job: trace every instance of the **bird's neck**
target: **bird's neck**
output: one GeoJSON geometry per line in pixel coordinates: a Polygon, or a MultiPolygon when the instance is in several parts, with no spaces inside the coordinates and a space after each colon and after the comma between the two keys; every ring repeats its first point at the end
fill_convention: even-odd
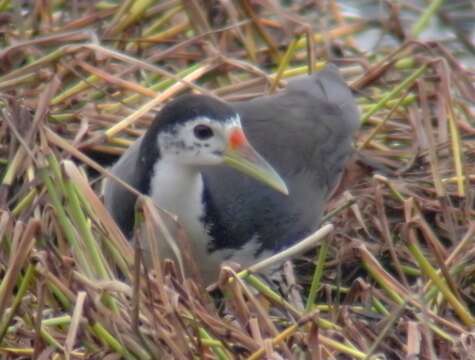
{"type": "Polygon", "coordinates": [[[202,197],[204,186],[202,177],[198,168],[179,163],[165,158],[158,161],[154,167],[150,185],[151,197],[158,206],[168,211],[177,215],[179,220],[186,228],[192,237],[197,236],[201,236],[204,230],[200,220],[204,212],[202,197]]]}

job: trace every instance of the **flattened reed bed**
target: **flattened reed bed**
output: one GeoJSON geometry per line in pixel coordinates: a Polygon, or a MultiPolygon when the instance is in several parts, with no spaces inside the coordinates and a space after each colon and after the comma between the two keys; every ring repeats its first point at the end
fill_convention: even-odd
{"type": "MultiPolygon", "coordinates": [[[[462,10],[473,15],[473,5],[432,3],[424,11],[407,5],[389,5],[379,19],[360,19],[346,13],[340,2],[294,2],[287,7],[270,1],[201,2],[193,0],[155,1],[38,2],[33,6],[0,0],[0,353],[6,357],[102,358],[106,355],[130,359],[175,358],[297,358],[306,354],[315,359],[346,358],[433,358],[464,359],[473,356],[475,232],[474,187],[475,161],[474,72],[459,62],[458,53],[473,54],[473,45],[456,20],[462,10]],[[363,125],[355,140],[356,153],[348,165],[344,179],[329,202],[325,219],[333,224],[331,234],[319,240],[317,248],[301,258],[296,269],[286,264],[280,290],[249,272],[224,267],[213,292],[207,292],[195,276],[183,280],[178,262],[161,265],[152,239],[170,237],[174,229],[154,233],[154,226],[169,220],[169,214],[157,210],[145,197],[140,202],[136,214],[141,224],[133,236],[149,238],[154,261],[145,267],[139,248],[124,237],[102,204],[100,188],[108,166],[146,129],[156,111],[171,98],[188,90],[217,95],[229,100],[245,99],[279,90],[289,77],[320,70],[328,60],[337,63],[356,94],[363,125]],[[401,42],[366,52],[359,50],[357,36],[372,27],[401,42]],[[436,16],[450,25],[455,37],[448,42],[422,41],[417,38],[436,16]],[[401,22],[401,11],[409,11],[417,19],[407,32],[401,22]]],[[[183,259],[192,261],[184,238],[178,237],[183,259]]]]}

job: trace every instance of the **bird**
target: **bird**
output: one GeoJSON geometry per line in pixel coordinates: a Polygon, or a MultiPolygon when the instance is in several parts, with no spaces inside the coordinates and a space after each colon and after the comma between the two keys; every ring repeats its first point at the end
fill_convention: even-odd
{"type": "MultiPolygon", "coordinates": [[[[187,234],[203,280],[208,284],[216,280],[223,262],[235,262],[245,267],[287,248],[319,228],[326,201],[340,179],[346,161],[352,153],[352,139],[360,123],[360,116],[352,91],[343,79],[335,65],[329,63],[322,71],[288,80],[285,89],[274,94],[238,102],[229,102],[207,95],[191,94],[181,95],[163,106],[144,135],[131,146],[111,169],[112,173],[142,193],[150,196],[157,206],[175,215],[187,234]]],[[[118,183],[107,178],[103,197],[107,208],[126,236],[132,235],[136,196],[118,183]]]]}

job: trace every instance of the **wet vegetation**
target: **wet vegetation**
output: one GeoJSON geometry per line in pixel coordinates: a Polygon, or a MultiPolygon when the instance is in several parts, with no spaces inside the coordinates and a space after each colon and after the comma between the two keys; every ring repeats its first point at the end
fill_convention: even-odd
{"type": "MultiPolygon", "coordinates": [[[[475,355],[475,139],[474,38],[464,25],[475,22],[475,8],[471,1],[383,2],[351,1],[208,1],[190,0],[20,1],[0,0],[0,354],[5,358],[106,358],[311,359],[467,359],[475,355]],[[355,151],[344,178],[328,204],[323,233],[313,238],[314,248],[299,259],[297,269],[286,263],[280,288],[245,270],[240,272],[224,266],[214,290],[206,291],[194,275],[183,280],[179,264],[168,262],[162,266],[153,241],[170,235],[161,225],[161,234],[151,231],[167,217],[142,197],[137,207],[138,226],[134,236],[149,238],[153,262],[145,267],[138,246],[126,240],[102,204],[100,189],[109,165],[148,127],[155,111],[174,96],[189,91],[216,95],[228,100],[239,100],[279,91],[289,77],[318,71],[328,62],[336,63],[355,93],[361,112],[362,127],[355,139],[355,151]],[[430,39],[427,29],[437,22],[449,30],[430,39]],[[369,46],[370,33],[377,39],[369,46]],[[369,5],[377,12],[364,12],[369,5]]],[[[180,238],[183,261],[193,261],[184,238],[180,238]]]]}

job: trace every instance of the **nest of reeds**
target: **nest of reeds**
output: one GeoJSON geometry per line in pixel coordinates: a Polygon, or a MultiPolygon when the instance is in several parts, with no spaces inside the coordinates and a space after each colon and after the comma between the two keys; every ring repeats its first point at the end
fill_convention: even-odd
{"type": "MultiPolygon", "coordinates": [[[[350,16],[337,1],[320,2],[228,1],[39,1],[34,3],[0,0],[0,353],[3,358],[184,358],[255,359],[262,358],[363,359],[376,358],[467,359],[474,356],[475,268],[475,160],[474,73],[459,61],[462,56],[474,56],[474,46],[457,17],[474,13],[473,4],[460,2],[442,7],[442,1],[434,1],[426,8],[386,3],[376,18],[350,16]],[[356,155],[348,165],[345,178],[328,205],[325,220],[335,227],[311,252],[298,276],[289,262],[285,266],[280,290],[251,273],[223,268],[217,289],[211,294],[191,276],[185,279],[176,264],[157,259],[145,267],[138,247],[124,237],[104,207],[99,191],[108,167],[149,125],[155,111],[176,95],[189,91],[214,94],[231,101],[277,91],[289,77],[318,70],[328,61],[336,62],[355,92],[361,111],[362,127],[355,140],[356,155]],[[421,32],[434,20],[442,21],[455,35],[446,41],[418,42],[421,32]],[[393,41],[363,52],[355,38],[370,28],[393,41]],[[401,19],[403,11],[411,14],[409,25],[401,19]]],[[[138,205],[139,225],[134,237],[157,236],[151,229],[163,219],[147,198],[138,205]]]]}

